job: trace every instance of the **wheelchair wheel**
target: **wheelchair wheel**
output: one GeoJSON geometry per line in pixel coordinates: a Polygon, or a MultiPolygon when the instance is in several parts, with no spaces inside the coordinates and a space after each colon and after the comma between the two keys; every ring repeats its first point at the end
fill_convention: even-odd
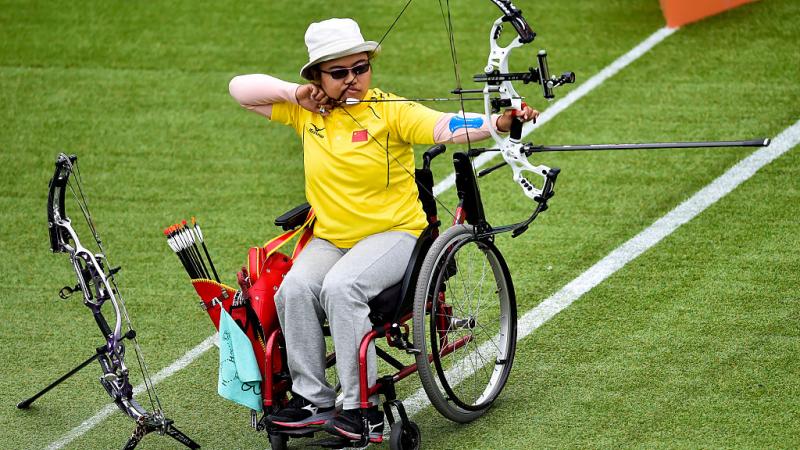
{"type": "Polygon", "coordinates": [[[402,421],[399,421],[392,426],[389,444],[391,450],[417,450],[420,448],[421,438],[420,428],[413,422],[409,422],[405,426],[402,421]]]}
{"type": "Polygon", "coordinates": [[[422,265],[416,287],[413,318],[413,333],[415,346],[422,351],[416,357],[420,379],[430,401],[443,416],[460,423],[468,422],[482,415],[502,391],[510,372],[516,347],[516,306],[514,289],[507,266],[500,252],[488,238],[476,239],[472,225],[456,225],[445,231],[432,245],[422,265]]]}
{"type": "Polygon", "coordinates": [[[288,440],[287,436],[278,434],[269,434],[270,449],[275,450],[283,450],[287,449],[287,444],[288,440]]]}

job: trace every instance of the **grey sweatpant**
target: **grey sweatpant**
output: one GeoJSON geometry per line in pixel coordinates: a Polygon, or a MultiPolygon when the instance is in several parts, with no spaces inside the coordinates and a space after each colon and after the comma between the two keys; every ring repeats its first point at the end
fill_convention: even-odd
{"type": "MultiPolygon", "coordinates": [[[[371,328],[368,301],[382,291],[400,281],[408,263],[417,238],[405,232],[383,232],[363,239],[350,249],[341,249],[322,239],[313,238],[295,261],[275,296],[277,312],[286,342],[289,369],[293,385],[292,390],[320,408],[335,405],[336,393],[325,379],[325,362],[326,350],[322,326],[327,317],[336,351],[336,365],[344,396],[344,409],[354,409],[360,407],[358,352],[361,340],[371,328]]],[[[368,354],[368,378],[370,386],[376,382],[376,357],[373,343],[368,354]]],[[[369,398],[373,405],[378,404],[378,396],[369,398]]]]}

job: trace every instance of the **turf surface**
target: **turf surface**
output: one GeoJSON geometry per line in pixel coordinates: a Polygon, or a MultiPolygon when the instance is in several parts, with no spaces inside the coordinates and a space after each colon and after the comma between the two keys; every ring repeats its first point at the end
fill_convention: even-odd
{"type": "MultiPolygon", "coordinates": [[[[73,277],[65,256],[49,253],[44,212],[47,184],[56,152],[78,153],[92,211],[113,263],[124,267],[118,278],[152,372],[167,366],[213,331],[177,261],[163,241],[160,230],[177,219],[195,215],[200,220],[223,278],[230,282],[247,249],[276,234],[271,218],[303,200],[299,142],[291,131],[240,110],[227,94],[227,81],[237,73],[267,72],[293,81],[306,58],[301,38],[308,22],[333,16],[356,18],[368,38],[379,38],[403,4],[399,2],[283,2],[249,3],[197,1],[165,5],[140,2],[19,2],[0,4],[0,270],[6,281],[0,300],[0,393],[0,448],[42,448],[55,441],[108,403],[92,365],[23,412],[13,405],[87,357],[99,343],[95,324],[78,300],[58,301],[55,293],[73,277]]],[[[456,427],[429,409],[417,416],[427,448],[634,447],[798,447],[800,313],[798,156],[794,149],[592,291],[519,344],[512,378],[495,408],[475,423],[456,427]]],[[[773,136],[800,118],[800,6],[793,0],[761,0],[682,29],[529,137],[547,144],[773,136]]],[[[523,237],[498,239],[514,276],[520,310],[526,312],[751,152],[723,150],[542,155],[538,161],[563,168],[551,209],[523,237]]],[[[518,3],[539,35],[534,48],[548,48],[552,71],[574,70],[583,82],[664,24],[656,1],[575,1],[518,3]]],[[[437,2],[414,2],[386,40],[373,80],[375,85],[406,96],[442,96],[453,87],[452,67],[437,2]]],[[[216,349],[157,387],[163,404],[180,428],[207,448],[263,448],[267,440],[249,429],[247,411],[216,396],[216,349]]],[[[497,11],[487,2],[472,1],[452,6],[459,59],[464,80],[485,65],[486,32],[497,11]]],[[[489,219],[497,224],[518,220],[531,207],[502,170],[481,182],[489,219]]],[[[114,448],[122,445],[133,425],[119,413],[72,443],[68,448],[114,448]]],[[[141,448],[175,448],[166,438],[148,437],[141,448]]],[[[402,396],[415,391],[420,384],[412,377],[400,387],[402,396]]],[[[446,157],[434,165],[439,179],[450,172],[446,157]]],[[[512,68],[523,69],[534,60],[525,61],[519,52],[512,68]]],[[[523,93],[535,100],[539,92],[529,85],[523,93]]],[[[452,191],[441,198],[452,205],[452,191]]]]}

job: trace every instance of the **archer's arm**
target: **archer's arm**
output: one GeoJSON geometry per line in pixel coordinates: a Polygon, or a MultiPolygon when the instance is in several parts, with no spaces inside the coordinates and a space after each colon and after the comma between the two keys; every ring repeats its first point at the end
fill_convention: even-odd
{"type": "Polygon", "coordinates": [[[460,144],[487,139],[490,135],[489,127],[493,127],[495,131],[503,133],[508,132],[511,126],[511,122],[515,116],[524,122],[536,119],[539,115],[538,111],[532,109],[525,104],[523,108],[519,113],[509,109],[501,115],[492,113],[490,123],[487,123],[484,114],[472,113],[444,113],[437,122],[434,129],[434,143],[456,143],[460,144]]]}
{"type": "Polygon", "coordinates": [[[238,75],[229,82],[229,91],[231,95],[243,107],[271,119],[272,104],[288,102],[298,104],[296,93],[300,85],[284,81],[268,75],[260,74],[238,75]]]}
{"type": "Polygon", "coordinates": [[[460,144],[482,140],[488,138],[490,135],[489,127],[493,127],[497,130],[496,125],[499,115],[495,114],[491,116],[491,123],[487,123],[484,115],[476,113],[460,113],[444,113],[436,123],[433,132],[433,138],[435,143],[456,143],[460,144]]]}
{"type": "MultiPolygon", "coordinates": [[[[326,106],[330,109],[329,103],[330,101],[319,86],[310,83],[301,85],[284,81],[268,75],[258,74],[236,76],[229,82],[229,93],[245,108],[270,118],[273,104],[286,102],[296,104],[312,112],[318,112],[321,106],[326,106]]],[[[326,112],[322,115],[330,114],[326,112]]]]}
{"type": "Polygon", "coordinates": [[[538,112],[525,105],[521,111],[507,110],[501,115],[493,114],[488,121],[484,114],[472,113],[443,113],[426,107],[416,102],[399,102],[388,106],[395,109],[400,118],[399,123],[400,135],[404,141],[418,144],[439,143],[456,143],[460,144],[480,141],[490,137],[490,126],[495,131],[503,133],[507,132],[510,128],[512,120],[515,116],[524,122],[534,119],[538,116],[538,112]]]}

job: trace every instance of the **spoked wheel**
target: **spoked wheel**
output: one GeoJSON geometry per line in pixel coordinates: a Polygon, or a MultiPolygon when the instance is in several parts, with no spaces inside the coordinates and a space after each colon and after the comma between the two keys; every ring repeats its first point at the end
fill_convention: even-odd
{"type": "Polygon", "coordinates": [[[421,434],[418,426],[413,422],[409,422],[405,426],[402,421],[398,421],[391,427],[390,446],[390,450],[416,450],[420,448],[421,434]]]}
{"type": "Polygon", "coordinates": [[[423,351],[415,356],[421,382],[432,404],[444,416],[454,421],[464,423],[475,419],[484,413],[501,392],[508,378],[513,361],[516,343],[516,306],[514,290],[507,266],[500,252],[488,238],[476,239],[473,226],[457,225],[445,231],[432,245],[420,270],[415,296],[413,319],[414,341],[418,349],[423,351]]]}

